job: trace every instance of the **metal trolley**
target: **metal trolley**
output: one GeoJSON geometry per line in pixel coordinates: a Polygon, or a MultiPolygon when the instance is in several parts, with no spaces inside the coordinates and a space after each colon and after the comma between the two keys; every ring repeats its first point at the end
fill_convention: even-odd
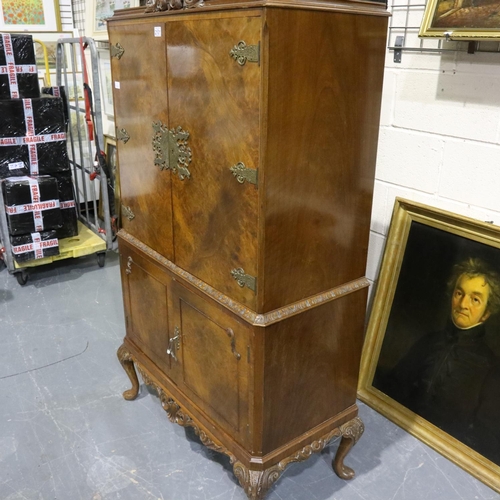
{"type": "Polygon", "coordinates": [[[68,154],[74,186],[78,223],[78,236],[59,240],[60,254],[53,257],[47,257],[18,264],[13,257],[10,241],[2,189],[0,189],[0,255],[10,273],[15,275],[20,285],[25,285],[28,279],[28,269],[63,259],[79,257],[95,253],[99,267],[104,267],[106,251],[116,249],[116,232],[112,192],[114,180],[112,174],[107,175],[104,154],[102,150],[104,140],[102,120],[101,95],[96,45],[92,38],[81,38],[63,38],[58,40],[57,47],[56,74],[57,86],[64,86],[67,98],[67,116],[68,120],[67,139],[68,154]],[[89,67],[89,82],[82,82],[82,76],[86,74],[89,67]],[[87,92],[88,100],[84,99],[87,92]]]}

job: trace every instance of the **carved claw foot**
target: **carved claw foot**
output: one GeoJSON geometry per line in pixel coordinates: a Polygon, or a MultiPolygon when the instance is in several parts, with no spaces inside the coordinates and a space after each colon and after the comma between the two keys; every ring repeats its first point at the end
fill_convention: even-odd
{"type": "Polygon", "coordinates": [[[233,466],[234,473],[250,500],[262,500],[273,485],[279,478],[288,465],[295,462],[300,462],[306,460],[314,453],[319,453],[329,444],[331,440],[341,435],[341,428],[336,428],[324,436],[299,450],[288,457],[283,459],[277,464],[263,471],[256,471],[250,470],[240,462],[235,462],[233,466]]]}
{"type": "Polygon", "coordinates": [[[340,430],[342,434],[342,439],[341,441],[335,457],[332,463],[332,466],[335,472],[340,478],[348,480],[353,478],[355,475],[355,471],[343,463],[346,456],[351,449],[357,442],[363,433],[364,431],[364,425],[362,421],[359,417],[356,417],[340,427],[340,430]]]}
{"type": "Polygon", "coordinates": [[[134,400],[137,396],[139,392],[139,387],[140,387],[137,375],[135,369],[133,360],[130,354],[123,343],[118,350],[117,353],[118,358],[122,366],[126,372],[132,384],[132,388],[123,392],[124,399],[129,400],[134,400]]]}
{"type": "Polygon", "coordinates": [[[280,464],[279,464],[264,471],[254,471],[247,468],[240,462],[236,462],[233,466],[233,470],[241,485],[245,491],[249,500],[262,500],[265,496],[273,484],[278,480],[282,473],[284,468],[280,467],[280,464]]]}

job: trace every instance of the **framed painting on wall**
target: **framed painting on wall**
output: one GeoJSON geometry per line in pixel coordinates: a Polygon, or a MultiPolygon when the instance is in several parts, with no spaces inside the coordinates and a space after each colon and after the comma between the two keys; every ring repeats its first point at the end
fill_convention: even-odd
{"type": "Polygon", "coordinates": [[[102,93],[101,98],[102,106],[104,113],[110,120],[114,120],[113,98],[111,74],[111,65],[109,47],[104,48],[98,48],[97,52],[98,54],[98,61],[99,75],[102,93]]]}
{"type": "Polygon", "coordinates": [[[494,40],[500,38],[500,0],[486,0],[479,2],[472,0],[428,0],[419,33],[419,37],[430,37],[447,38],[455,40],[494,40]]]}
{"type": "Polygon", "coordinates": [[[27,32],[52,31],[61,31],[61,24],[59,6],[58,0],[0,0],[0,31],[16,32],[29,31],[27,32]]]}
{"type": "Polygon", "coordinates": [[[393,215],[364,346],[358,392],[359,398],[415,436],[500,493],[500,345],[500,227],[406,200],[396,199],[393,215]]]}
{"type": "Polygon", "coordinates": [[[66,31],[64,32],[37,32],[32,34],[34,43],[36,62],[39,69],[43,68],[47,69],[46,64],[49,70],[55,70],[56,68],[57,44],[58,40],[64,38],[71,38],[77,36],[74,31],[66,31]],[[45,55],[47,56],[47,60],[45,60],[45,55]]]}
{"type": "Polygon", "coordinates": [[[106,19],[112,16],[115,10],[120,9],[125,9],[139,6],[139,0],[87,0],[86,4],[87,8],[86,25],[86,35],[101,40],[107,39],[107,30],[106,19]]]}

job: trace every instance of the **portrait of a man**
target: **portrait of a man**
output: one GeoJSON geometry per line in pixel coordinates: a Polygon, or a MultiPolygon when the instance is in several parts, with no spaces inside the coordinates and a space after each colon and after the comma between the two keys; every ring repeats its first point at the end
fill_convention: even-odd
{"type": "Polygon", "coordinates": [[[373,382],[373,386],[404,406],[495,463],[500,465],[500,357],[496,340],[500,337],[498,313],[500,309],[500,263],[495,254],[499,251],[454,235],[438,235],[435,229],[416,224],[411,230],[408,244],[413,243],[405,258],[401,272],[404,279],[396,291],[392,311],[373,382]],[[422,252],[423,241],[427,250],[422,252]]]}

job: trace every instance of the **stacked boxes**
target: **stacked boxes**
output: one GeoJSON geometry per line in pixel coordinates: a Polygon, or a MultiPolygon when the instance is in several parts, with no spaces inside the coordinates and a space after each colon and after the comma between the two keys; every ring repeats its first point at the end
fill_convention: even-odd
{"type": "Polygon", "coordinates": [[[55,230],[51,230],[37,233],[33,233],[17,236],[11,236],[11,245],[15,260],[19,263],[25,262],[30,260],[59,255],[59,240],[57,239],[55,230]]]}
{"type": "Polygon", "coordinates": [[[0,39],[0,99],[38,98],[40,95],[37,69],[33,44],[32,35],[1,34],[0,39]]]}
{"type": "Polygon", "coordinates": [[[0,175],[10,236],[15,259],[20,262],[59,254],[58,239],[78,235],[75,199],[67,151],[65,106],[62,97],[57,97],[58,89],[53,89],[53,95],[40,96],[32,36],[28,35],[0,34],[0,175]]]}
{"type": "Polygon", "coordinates": [[[41,98],[9,100],[0,100],[0,114],[2,118],[0,126],[0,177],[50,175],[57,173],[69,171],[69,165],[66,141],[66,130],[62,98],[43,97],[41,98]]]}
{"type": "Polygon", "coordinates": [[[3,194],[10,235],[19,235],[42,231],[46,229],[58,229],[62,224],[62,219],[58,194],[58,186],[55,178],[47,176],[36,177],[13,177],[5,179],[3,183],[3,194]]]}

